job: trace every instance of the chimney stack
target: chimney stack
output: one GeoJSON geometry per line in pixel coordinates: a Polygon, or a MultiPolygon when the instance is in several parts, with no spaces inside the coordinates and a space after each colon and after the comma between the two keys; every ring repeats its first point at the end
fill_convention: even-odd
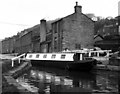
{"type": "Polygon", "coordinates": [[[82,13],[82,6],[78,6],[78,2],[76,2],[76,6],[74,7],[75,9],[75,13],[82,13]]]}
{"type": "Polygon", "coordinates": [[[40,22],[40,42],[42,42],[46,41],[46,30],[47,32],[46,25],[46,20],[45,19],[41,19],[40,22]]]}

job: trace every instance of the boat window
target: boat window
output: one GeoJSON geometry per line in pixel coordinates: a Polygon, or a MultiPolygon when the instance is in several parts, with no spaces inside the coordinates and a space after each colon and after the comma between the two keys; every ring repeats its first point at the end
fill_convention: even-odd
{"type": "Polygon", "coordinates": [[[43,54],[43,58],[46,58],[47,57],[46,53],[44,56],[43,54]]]}
{"type": "Polygon", "coordinates": [[[65,59],[65,55],[66,56],[64,53],[62,56],[61,54],[61,59],[65,59]]]}
{"type": "Polygon", "coordinates": [[[56,54],[54,54],[50,57],[53,58],[57,57],[56,56],[56,54]]]}
{"type": "Polygon", "coordinates": [[[91,57],[95,56],[94,55],[94,53],[91,53],[91,57]]]}
{"type": "Polygon", "coordinates": [[[97,56],[97,52],[92,52],[91,55],[91,57],[97,56]]]}
{"type": "Polygon", "coordinates": [[[106,56],[108,54],[105,52],[101,53],[99,53],[99,56],[106,56]]]}
{"type": "Polygon", "coordinates": [[[96,53],[95,51],[94,56],[97,56],[97,52],[96,53]]]}
{"type": "Polygon", "coordinates": [[[29,58],[32,58],[32,55],[29,55],[29,58]]]}
{"type": "Polygon", "coordinates": [[[39,54],[38,55],[37,53],[36,58],[39,58],[39,54]]]}
{"type": "Polygon", "coordinates": [[[83,57],[88,57],[90,55],[87,53],[83,53],[83,57]]]}

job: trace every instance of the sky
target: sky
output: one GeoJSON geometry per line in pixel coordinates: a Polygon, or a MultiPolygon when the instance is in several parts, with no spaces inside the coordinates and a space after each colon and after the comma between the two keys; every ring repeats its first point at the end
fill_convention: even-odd
{"type": "Polygon", "coordinates": [[[94,16],[101,16],[105,18],[106,17],[110,16],[114,17],[118,16],[118,3],[120,0],[0,0],[0,39],[4,39],[5,38],[10,37],[17,34],[17,32],[20,32],[35,25],[39,24],[41,19],[52,20],[59,18],[64,17],[73,13],[74,11],[75,2],[77,1],[79,6],[80,4],[82,7],[82,12],[85,14],[92,13],[96,15],[94,16]]]}

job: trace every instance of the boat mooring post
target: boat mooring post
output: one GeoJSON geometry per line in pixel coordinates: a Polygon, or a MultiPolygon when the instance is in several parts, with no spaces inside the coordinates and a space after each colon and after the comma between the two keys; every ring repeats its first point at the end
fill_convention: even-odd
{"type": "Polygon", "coordinates": [[[91,52],[89,52],[89,58],[91,56],[91,52]]]}
{"type": "Polygon", "coordinates": [[[19,57],[18,62],[20,65],[20,59],[19,57]]]}
{"type": "Polygon", "coordinates": [[[12,67],[14,67],[14,60],[12,58],[12,67]]]}
{"type": "Polygon", "coordinates": [[[80,54],[80,60],[84,59],[83,58],[82,54],[80,54]]]}
{"type": "Polygon", "coordinates": [[[98,52],[97,52],[97,56],[98,58],[100,53],[98,52]]]}

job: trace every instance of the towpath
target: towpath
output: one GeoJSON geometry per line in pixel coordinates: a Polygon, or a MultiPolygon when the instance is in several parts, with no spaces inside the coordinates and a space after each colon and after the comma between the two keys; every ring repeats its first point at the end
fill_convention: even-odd
{"type": "Polygon", "coordinates": [[[7,59],[11,59],[15,56],[10,56],[10,54],[0,54],[0,94],[2,93],[2,63],[4,63],[3,60],[7,59]]]}
{"type": "Polygon", "coordinates": [[[0,59],[11,59],[15,57],[16,56],[12,56],[9,54],[0,54],[0,59]]]}
{"type": "Polygon", "coordinates": [[[10,93],[14,94],[12,93],[17,94],[32,94],[32,93],[28,91],[16,82],[16,81],[13,76],[15,76],[24,71],[28,69],[27,68],[31,67],[29,65],[29,63],[25,62],[22,64],[21,62],[21,65],[14,67],[16,68],[11,69],[11,65],[10,67],[11,63],[11,59],[15,57],[16,56],[12,56],[9,54],[0,54],[0,94],[3,93],[3,94],[10,93]]]}

